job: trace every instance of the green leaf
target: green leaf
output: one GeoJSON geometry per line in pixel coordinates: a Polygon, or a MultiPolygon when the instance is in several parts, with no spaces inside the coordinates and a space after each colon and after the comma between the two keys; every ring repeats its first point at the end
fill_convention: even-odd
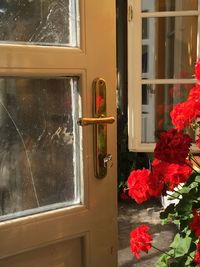
{"type": "Polygon", "coordinates": [[[187,211],[191,211],[192,209],[192,202],[193,202],[191,198],[189,198],[189,193],[187,198],[182,198],[177,205],[176,208],[177,211],[182,211],[180,212],[187,211]]]}
{"type": "Polygon", "coordinates": [[[180,236],[179,232],[175,237],[174,240],[170,246],[170,247],[174,249],[174,257],[177,258],[182,256],[188,253],[191,243],[192,239],[188,234],[184,237],[180,236]]]}
{"type": "Polygon", "coordinates": [[[156,263],[156,267],[168,267],[168,261],[170,258],[168,255],[164,254],[158,259],[158,261],[156,263]]]}
{"type": "Polygon", "coordinates": [[[195,172],[191,174],[186,184],[187,185],[189,185],[194,182],[196,177],[200,175],[199,174],[195,172]]]}
{"type": "Polygon", "coordinates": [[[167,266],[174,267],[183,267],[183,264],[180,262],[171,262],[173,263],[169,263],[171,264],[167,266]]]}
{"type": "Polygon", "coordinates": [[[175,208],[175,204],[173,203],[174,204],[170,204],[164,211],[160,213],[160,218],[163,219],[167,219],[169,216],[169,214],[174,214],[175,213],[175,209],[173,208],[175,208]]]}
{"type": "Polygon", "coordinates": [[[185,266],[191,266],[191,264],[193,261],[195,255],[195,251],[194,251],[189,254],[185,263],[185,266]]]}
{"type": "Polygon", "coordinates": [[[195,178],[195,182],[200,183],[200,175],[197,175],[195,178]]]}

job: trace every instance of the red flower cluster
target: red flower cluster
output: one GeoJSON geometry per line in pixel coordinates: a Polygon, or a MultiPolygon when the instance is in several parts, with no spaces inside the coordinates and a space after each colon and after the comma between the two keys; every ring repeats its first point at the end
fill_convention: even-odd
{"type": "MultiPolygon", "coordinates": [[[[168,193],[166,191],[172,191],[180,184],[186,183],[192,172],[192,163],[187,159],[192,141],[189,135],[183,133],[181,130],[195,122],[196,126],[200,126],[195,120],[200,116],[200,84],[198,84],[190,90],[187,101],[179,104],[172,110],[171,115],[173,123],[177,129],[170,129],[166,132],[162,132],[154,150],[154,155],[155,159],[152,163],[152,170],[145,169],[139,170],[133,170],[128,178],[128,195],[132,198],[139,204],[147,200],[151,197],[159,197],[168,193]]],[[[132,253],[139,259],[141,251],[148,253],[152,246],[152,238],[148,231],[150,227],[143,225],[133,230],[130,234],[130,245],[132,253]]],[[[190,220],[189,225],[190,230],[194,231],[191,236],[196,238],[193,240],[196,244],[197,237],[199,239],[195,251],[194,243],[190,247],[187,253],[195,252],[193,263],[200,267],[200,211],[194,208],[192,221],[187,215],[188,220],[190,220]]],[[[196,65],[195,74],[197,79],[200,81],[200,58],[196,65]]],[[[200,148],[200,133],[196,141],[199,148],[200,148]]],[[[160,105],[157,111],[162,112],[164,108],[160,105]]],[[[182,194],[182,199],[187,197],[183,194],[182,194]]],[[[199,166],[197,161],[194,160],[195,164],[199,166]]],[[[175,259],[177,255],[174,250],[175,259]]],[[[176,208],[173,213],[176,214],[176,208]]],[[[200,175],[198,173],[194,175],[200,175]]]]}
{"type": "MultiPolygon", "coordinates": [[[[170,114],[171,116],[173,125],[178,129],[181,130],[186,127],[188,127],[192,122],[194,120],[199,116],[200,116],[200,85],[196,84],[190,91],[190,92],[186,101],[181,103],[177,104],[171,112],[170,114]]],[[[200,61],[199,59],[195,67],[195,74],[197,79],[200,80],[200,61]]]]}
{"type": "MultiPolygon", "coordinates": [[[[166,162],[161,162],[163,161],[159,162],[155,165],[153,165],[153,179],[158,180],[163,184],[163,187],[164,187],[165,184],[165,189],[171,191],[181,183],[185,183],[188,179],[191,173],[192,173],[192,169],[188,166],[184,164],[185,165],[174,164],[170,164],[166,162]]],[[[160,192],[162,192],[162,190],[164,189],[162,188],[160,192]]],[[[155,196],[157,195],[153,195],[151,196],[155,196]]]]}
{"type": "Polygon", "coordinates": [[[193,219],[191,223],[190,222],[190,226],[191,230],[195,231],[195,235],[198,237],[200,237],[200,212],[199,212],[195,209],[193,212],[193,219]]]}
{"type": "Polygon", "coordinates": [[[177,128],[175,129],[181,130],[189,126],[192,121],[195,117],[195,108],[194,110],[195,103],[192,101],[185,101],[187,102],[178,103],[173,109],[170,114],[172,121],[173,125],[177,128]]]}
{"type": "Polygon", "coordinates": [[[199,267],[200,265],[200,239],[199,242],[197,244],[195,255],[194,260],[198,265],[199,267]]]}
{"type": "Polygon", "coordinates": [[[173,191],[175,187],[176,187],[181,183],[185,183],[188,179],[192,172],[192,169],[186,165],[172,164],[168,164],[165,171],[165,182],[169,191],[173,191]]]}
{"type": "Polygon", "coordinates": [[[140,204],[145,201],[150,197],[149,193],[148,182],[150,171],[146,169],[142,169],[144,170],[135,170],[131,172],[128,178],[128,186],[129,190],[128,192],[129,196],[135,200],[138,204],[140,204]]]}
{"type": "Polygon", "coordinates": [[[184,164],[183,165],[175,164],[171,164],[157,160],[154,160],[152,164],[152,172],[146,169],[138,170],[133,170],[128,178],[128,186],[129,190],[128,192],[129,196],[135,200],[139,204],[147,200],[151,197],[160,197],[167,190],[171,191],[181,183],[185,183],[188,179],[192,171],[190,167],[184,164]]]}
{"type": "Polygon", "coordinates": [[[142,251],[148,253],[148,252],[151,248],[152,247],[151,243],[152,239],[150,234],[147,232],[149,229],[150,228],[146,225],[140,225],[142,226],[138,227],[130,232],[131,239],[130,240],[130,247],[133,254],[135,254],[136,258],[138,258],[138,260],[141,256],[140,255],[140,251],[142,251]]]}
{"type": "Polygon", "coordinates": [[[166,132],[164,132],[160,134],[160,138],[156,145],[154,152],[155,159],[156,158],[160,160],[163,161],[170,163],[184,164],[185,160],[188,155],[192,140],[187,134],[183,134],[182,132],[179,132],[175,129],[170,129],[166,132]]]}
{"type": "Polygon", "coordinates": [[[188,97],[188,101],[193,101],[195,103],[199,103],[200,99],[200,85],[198,84],[196,84],[195,87],[192,88],[189,93],[188,97]]]}
{"type": "Polygon", "coordinates": [[[195,78],[198,80],[200,80],[200,57],[196,63],[195,68],[195,78]]]}

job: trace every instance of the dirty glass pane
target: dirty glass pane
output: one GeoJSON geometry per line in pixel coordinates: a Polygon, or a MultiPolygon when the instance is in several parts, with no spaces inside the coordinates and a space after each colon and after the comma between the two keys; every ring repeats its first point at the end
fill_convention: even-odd
{"type": "Polygon", "coordinates": [[[197,41],[197,33],[198,17],[194,16],[188,16],[184,17],[170,17],[148,18],[144,18],[148,20],[149,35],[148,39],[143,39],[142,42],[143,47],[141,61],[142,59],[142,73],[148,71],[145,76],[143,74],[142,78],[152,79],[187,78],[193,78],[194,66],[196,61],[197,41]]]}
{"type": "Polygon", "coordinates": [[[161,84],[157,85],[153,84],[142,84],[142,122],[141,120],[142,127],[142,135],[141,137],[142,143],[155,143],[155,142],[161,131],[167,130],[172,127],[173,127],[171,122],[170,113],[174,106],[180,102],[182,102],[186,100],[189,92],[192,87],[194,87],[194,84],[161,84]]]}
{"type": "Polygon", "coordinates": [[[142,11],[145,12],[151,12],[170,11],[179,11],[194,10],[198,10],[198,0],[158,0],[142,0],[142,11]]]}
{"type": "Polygon", "coordinates": [[[79,25],[78,0],[28,0],[14,0],[10,1],[6,0],[0,0],[0,41],[7,43],[26,43],[42,45],[54,45],[75,47],[79,46],[79,25]]]}
{"type": "Polygon", "coordinates": [[[147,18],[143,18],[142,21],[142,39],[148,39],[149,37],[149,35],[148,22],[147,18]]]}
{"type": "Polygon", "coordinates": [[[81,175],[81,130],[77,123],[78,118],[81,116],[81,108],[80,97],[78,87],[78,78],[73,78],[68,77],[64,78],[0,78],[0,200],[0,220],[26,215],[60,207],[73,205],[80,202],[79,182],[81,175]]]}

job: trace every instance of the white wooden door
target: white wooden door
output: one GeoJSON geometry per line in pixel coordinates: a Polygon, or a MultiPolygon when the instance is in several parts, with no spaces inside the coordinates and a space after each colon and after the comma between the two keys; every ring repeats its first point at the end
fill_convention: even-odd
{"type": "Polygon", "coordinates": [[[93,95],[92,84],[94,79],[100,77],[105,80],[107,87],[107,114],[114,117],[116,113],[115,92],[116,84],[115,61],[115,0],[94,0],[64,0],[54,1],[50,0],[26,1],[1,1],[0,8],[0,190],[1,205],[0,216],[0,266],[5,267],[103,267],[117,267],[116,216],[117,211],[116,190],[116,123],[107,126],[107,152],[112,154],[113,165],[108,168],[106,177],[102,179],[96,179],[94,172],[94,131],[93,126],[80,127],[77,123],[78,117],[93,117],[93,95]]]}

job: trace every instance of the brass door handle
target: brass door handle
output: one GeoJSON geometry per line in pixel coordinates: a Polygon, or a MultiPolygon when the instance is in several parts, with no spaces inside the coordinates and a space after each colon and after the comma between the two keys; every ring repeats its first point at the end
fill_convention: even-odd
{"type": "Polygon", "coordinates": [[[80,118],[78,121],[79,125],[82,126],[93,125],[94,131],[94,154],[95,176],[98,178],[102,178],[106,177],[107,173],[107,168],[112,166],[112,155],[107,152],[107,124],[112,124],[115,120],[115,118],[111,116],[107,117],[106,102],[106,84],[105,80],[101,78],[98,78],[93,81],[93,117],[91,118],[80,118]]]}
{"type": "Polygon", "coordinates": [[[111,124],[115,122],[115,118],[113,117],[100,117],[98,118],[81,118],[78,120],[78,124],[81,126],[84,126],[96,124],[111,124]]]}

